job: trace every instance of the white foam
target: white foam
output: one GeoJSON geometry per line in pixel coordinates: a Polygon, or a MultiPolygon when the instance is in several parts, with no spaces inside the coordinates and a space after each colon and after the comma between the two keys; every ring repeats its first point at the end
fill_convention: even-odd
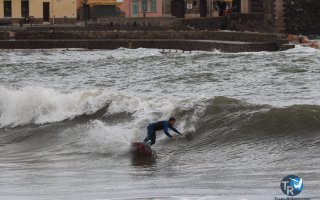
{"type": "Polygon", "coordinates": [[[79,49],[46,49],[24,50],[2,50],[0,56],[1,54],[1,60],[4,60],[6,64],[37,63],[47,63],[66,62],[78,62],[85,61],[87,62],[101,60],[105,60],[111,57],[116,60],[131,59],[137,59],[152,56],[163,56],[158,49],[149,49],[147,50],[143,48],[133,49],[120,48],[115,50],[97,50],[91,51],[79,49]],[[81,52],[81,56],[79,56],[79,52],[81,52]]]}
{"type": "MultiPolygon", "coordinates": [[[[11,89],[0,86],[0,127],[12,127],[29,124],[37,124],[52,123],[74,118],[85,114],[90,115],[95,113],[102,108],[109,105],[107,112],[105,114],[107,118],[110,115],[124,112],[131,113],[133,118],[127,128],[134,134],[140,134],[142,129],[144,131],[147,124],[155,121],[164,120],[175,115],[176,110],[188,110],[198,104],[199,108],[195,110],[191,120],[181,118],[178,123],[178,129],[183,130],[193,130],[193,126],[189,122],[195,122],[206,105],[201,105],[197,99],[185,100],[172,99],[164,97],[151,97],[135,96],[128,94],[124,94],[120,92],[97,90],[79,90],[68,92],[63,92],[49,88],[35,87],[28,86],[20,89],[11,89]]],[[[112,126],[107,127],[114,131],[112,126]]],[[[125,130],[115,132],[126,132],[125,130]]]]}
{"type": "Polygon", "coordinates": [[[318,55],[320,51],[319,49],[317,49],[301,45],[295,45],[295,48],[290,49],[285,52],[288,53],[303,55],[308,55],[313,54],[318,55]]]}
{"type": "Polygon", "coordinates": [[[130,148],[130,144],[134,137],[133,130],[119,125],[115,125],[113,126],[104,124],[101,120],[96,120],[91,123],[91,126],[88,131],[86,137],[82,138],[81,144],[91,152],[93,148],[93,150],[101,153],[109,153],[116,156],[126,153],[130,148]]]}
{"type": "Polygon", "coordinates": [[[63,93],[53,89],[37,87],[32,87],[28,86],[18,90],[10,89],[4,87],[0,87],[0,127],[9,126],[13,126],[29,124],[29,123],[40,124],[51,122],[58,122],[67,119],[71,119],[77,116],[85,114],[92,114],[107,104],[106,95],[96,90],[76,91],[69,93],[63,93]]]}

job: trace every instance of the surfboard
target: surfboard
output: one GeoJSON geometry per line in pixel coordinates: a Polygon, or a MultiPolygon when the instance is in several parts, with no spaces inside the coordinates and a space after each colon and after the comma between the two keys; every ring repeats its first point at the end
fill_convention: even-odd
{"type": "Polygon", "coordinates": [[[152,154],[152,150],[150,145],[146,143],[140,142],[133,142],[131,145],[131,149],[134,154],[138,155],[147,156],[151,156],[152,154]]]}

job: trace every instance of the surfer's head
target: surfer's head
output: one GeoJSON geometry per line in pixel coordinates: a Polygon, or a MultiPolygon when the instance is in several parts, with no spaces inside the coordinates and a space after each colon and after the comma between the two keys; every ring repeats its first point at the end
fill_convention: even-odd
{"type": "Polygon", "coordinates": [[[173,117],[170,117],[169,119],[169,123],[171,126],[175,126],[174,125],[176,121],[177,120],[173,117]]]}

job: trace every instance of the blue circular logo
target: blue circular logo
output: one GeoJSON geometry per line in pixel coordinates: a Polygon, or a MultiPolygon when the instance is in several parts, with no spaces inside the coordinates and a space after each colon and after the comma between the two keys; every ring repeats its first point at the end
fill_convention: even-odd
{"type": "Polygon", "coordinates": [[[301,193],[303,189],[304,186],[302,178],[299,177],[294,175],[288,175],[290,176],[286,176],[281,182],[280,187],[283,193],[288,196],[295,196],[301,193]]]}

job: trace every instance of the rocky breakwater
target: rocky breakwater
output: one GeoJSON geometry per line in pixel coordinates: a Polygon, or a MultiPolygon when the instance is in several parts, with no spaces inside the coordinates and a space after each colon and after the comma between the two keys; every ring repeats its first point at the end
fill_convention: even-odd
{"type": "Polygon", "coordinates": [[[288,35],[288,41],[292,43],[301,45],[307,47],[313,48],[316,49],[320,49],[320,42],[317,40],[310,40],[307,36],[295,35],[288,35]]]}

